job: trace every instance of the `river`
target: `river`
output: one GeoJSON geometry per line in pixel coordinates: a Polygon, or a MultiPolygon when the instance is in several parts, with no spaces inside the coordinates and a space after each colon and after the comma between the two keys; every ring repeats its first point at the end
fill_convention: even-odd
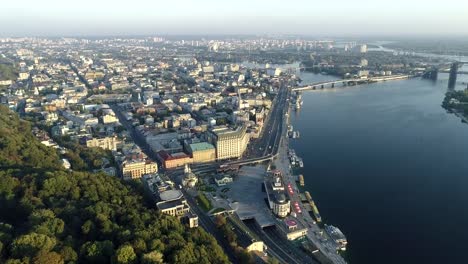
{"type": "MultiPolygon", "coordinates": [[[[347,260],[351,263],[361,264],[428,263],[467,263],[465,253],[468,248],[468,163],[468,125],[452,114],[447,113],[441,106],[447,87],[448,74],[439,74],[439,80],[435,82],[418,79],[395,81],[321,91],[303,92],[304,105],[300,111],[292,115],[291,121],[295,129],[300,131],[301,139],[291,140],[291,146],[304,160],[305,189],[311,192],[325,223],[338,226],[348,238],[347,260]]],[[[335,77],[302,72],[304,83],[328,80],[335,77]]],[[[459,76],[459,82],[468,81],[468,75],[459,76]]]]}

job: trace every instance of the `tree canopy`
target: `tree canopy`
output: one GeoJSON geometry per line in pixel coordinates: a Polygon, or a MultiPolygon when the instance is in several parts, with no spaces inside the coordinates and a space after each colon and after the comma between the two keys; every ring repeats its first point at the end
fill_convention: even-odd
{"type": "Polygon", "coordinates": [[[6,108],[0,105],[0,263],[164,263],[228,263],[228,259],[213,237],[200,228],[190,229],[182,224],[175,218],[162,214],[146,205],[140,192],[117,178],[98,173],[81,172],[64,170],[61,166],[55,149],[46,147],[37,141],[31,133],[30,124],[20,119],[6,108]]]}

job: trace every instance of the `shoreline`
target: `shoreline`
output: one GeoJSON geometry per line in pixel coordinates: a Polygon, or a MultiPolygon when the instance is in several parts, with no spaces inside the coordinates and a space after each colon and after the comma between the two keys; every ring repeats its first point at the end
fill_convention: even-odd
{"type": "Polygon", "coordinates": [[[288,194],[292,203],[299,202],[303,213],[297,213],[295,218],[305,226],[308,227],[307,239],[318,249],[321,254],[333,263],[347,263],[338,250],[337,245],[334,244],[324,243],[324,241],[331,241],[335,242],[323,228],[313,218],[303,205],[300,196],[300,188],[297,183],[294,174],[293,176],[291,165],[287,153],[290,147],[289,139],[287,135],[287,129],[291,122],[291,105],[288,103],[281,133],[282,134],[276,159],[272,162],[283,174],[283,178],[285,184],[289,184],[293,187],[294,193],[292,194],[288,194]]]}

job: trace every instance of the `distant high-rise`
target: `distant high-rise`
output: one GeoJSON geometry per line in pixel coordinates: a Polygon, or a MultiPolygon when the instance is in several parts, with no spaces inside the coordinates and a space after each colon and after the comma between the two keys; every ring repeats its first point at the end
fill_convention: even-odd
{"type": "Polygon", "coordinates": [[[364,44],[360,46],[360,52],[363,53],[367,53],[368,49],[366,44],[364,44]]]}
{"type": "Polygon", "coordinates": [[[360,66],[363,67],[367,67],[368,65],[368,60],[366,59],[361,59],[360,66]]]}

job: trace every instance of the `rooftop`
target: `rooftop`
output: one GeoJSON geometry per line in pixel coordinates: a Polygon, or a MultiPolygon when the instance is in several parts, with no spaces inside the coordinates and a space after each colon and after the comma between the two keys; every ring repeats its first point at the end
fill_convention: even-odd
{"type": "Polygon", "coordinates": [[[198,151],[202,151],[212,149],[214,149],[214,147],[213,145],[206,142],[199,142],[201,143],[196,143],[190,144],[190,148],[192,151],[193,152],[198,151]]]}
{"type": "Polygon", "coordinates": [[[160,193],[160,197],[162,201],[172,201],[177,200],[183,197],[183,195],[181,191],[177,190],[168,190],[160,193]]]}

